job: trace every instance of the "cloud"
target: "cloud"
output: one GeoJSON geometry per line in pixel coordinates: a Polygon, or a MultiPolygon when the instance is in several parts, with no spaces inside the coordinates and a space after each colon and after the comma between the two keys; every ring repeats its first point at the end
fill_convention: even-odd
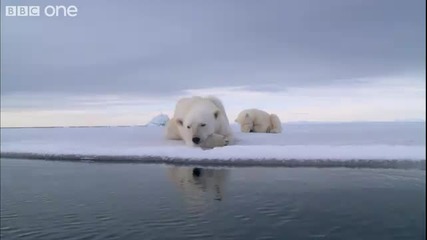
{"type": "Polygon", "coordinates": [[[322,1],[302,0],[255,0],[235,1],[221,0],[151,1],[145,0],[113,1],[41,0],[36,3],[31,0],[2,0],[1,103],[2,126],[97,125],[143,124],[161,112],[171,114],[176,100],[182,96],[211,94],[220,96],[226,105],[231,120],[241,109],[255,107],[276,112],[286,121],[335,121],[425,119],[425,82],[426,2],[422,0],[405,1],[393,0],[362,1],[356,0],[326,0],[322,1]],[[4,17],[4,5],[35,5],[76,5],[79,10],[75,18],[59,17],[4,17]]]}
{"type": "Polygon", "coordinates": [[[234,121],[240,111],[247,108],[259,108],[271,112],[277,113],[284,122],[295,121],[368,121],[425,120],[426,99],[425,82],[418,81],[418,79],[406,76],[396,78],[382,78],[353,80],[361,84],[351,86],[341,85],[334,86],[300,87],[289,88],[284,92],[254,91],[244,86],[238,87],[187,89],[181,96],[160,96],[147,98],[136,95],[93,95],[71,96],[64,98],[55,98],[44,95],[19,95],[2,102],[2,127],[27,126],[102,125],[139,125],[147,123],[150,119],[159,114],[164,113],[172,117],[174,107],[178,98],[196,95],[216,95],[223,101],[230,121],[234,121]],[[30,107],[26,106],[27,101],[34,104],[30,107]]]}
{"type": "MultiPolygon", "coordinates": [[[[187,89],[198,88],[249,86],[254,89],[284,91],[288,88],[346,84],[354,84],[353,79],[425,72],[425,0],[406,1],[392,0],[363,1],[353,0],[348,1],[330,0],[315,2],[307,0],[228,1],[224,0],[192,1],[96,1],[37,1],[37,4],[76,5],[79,9],[78,16],[71,18],[24,18],[2,17],[2,94],[8,95],[19,92],[50,93],[82,95],[138,94],[146,96],[177,96],[187,89]]],[[[33,1],[3,0],[1,4],[3,10],[5,5],[34,4],[33,1]]]]}

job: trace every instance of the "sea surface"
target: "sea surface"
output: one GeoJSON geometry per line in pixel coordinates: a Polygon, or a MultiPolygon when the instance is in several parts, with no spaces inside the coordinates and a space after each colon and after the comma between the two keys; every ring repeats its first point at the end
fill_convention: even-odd
{"type": "Polygon", "coordinates": [[[1,239],[145,239],[347,239],[379,240],[384,239],[425,239],[426,170],[343,168],[269,168],[263,167],[217,168],[155,164],[74,162],[14,159],[1,159],[1,239]]]}

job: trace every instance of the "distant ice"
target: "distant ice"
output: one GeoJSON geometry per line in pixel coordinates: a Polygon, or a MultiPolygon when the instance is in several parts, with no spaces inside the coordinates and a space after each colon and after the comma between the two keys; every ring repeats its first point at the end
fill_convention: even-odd
{"type": "MultiPolygon", "coordinates": [[[[283,124],[283,134],[240,133],[236,125],[231,126],[235,133],[236,141],[234,145],[210,150],[204,150],[185,146],[182,141],[165,140],[163,127],[149,127],[61,128],[2,129],[1,136],[1,149],[2,157],[21,157],[51,159],[66,159],[71,160],[88,159],[100,161],[125,161],[195,163],[239,165],[273,165],[296,166],[302,165],[317,166],[344,166],[349,164],[354,166],[398,164],[398,162],[416,162],[424,167],[426,158],[425,129],[425,122],[390,122],[388,123],[293,123],[283,124]]],[[[163,123],[166,118],[159,117],[159,122],[163,123]]]]}
{"type": "Polygon", "coordinates": [[[164,114],[160,114],[156,116],[151,120],[150,121],[146,126],[165,126],[166,124],[169,120],[169,119],[168,115],[164,114]]]}

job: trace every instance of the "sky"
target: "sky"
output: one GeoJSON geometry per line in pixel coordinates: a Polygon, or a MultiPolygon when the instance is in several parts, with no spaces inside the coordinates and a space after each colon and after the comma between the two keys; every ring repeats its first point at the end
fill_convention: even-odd
{"type": "Polygon", "coordinates": [[[278,114],[283,122],[304,121],[425,121],[426,93],[425,86],[426,32],[426,0],[345,0],[203,0],[164,0],[160,1],[136,0],[123,1],[115,0],[65,0],[48,1],[1,0],[1,127],[100,125],[142,125],[161,112],[172,116],[176,101],[182,97],[196,95],[216,95],[222,99],[231,123],[242,109],[257,108],[278,114]],[[5,15],[5,6],[27,5],[44,7],[50,5],[76,6],[78,10],[76,17],[64,16],[13,17],[5,15]]]}

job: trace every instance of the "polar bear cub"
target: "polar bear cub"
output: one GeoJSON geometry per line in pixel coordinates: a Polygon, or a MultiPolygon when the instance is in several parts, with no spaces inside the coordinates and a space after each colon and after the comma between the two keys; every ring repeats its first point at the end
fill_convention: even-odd
{"type": "Polygon", "coordinates": [[[175,107],[173,118],[168,123],[166,127],[166,138],[173,140],[182,140],[189,146],[198,146],[204,149],[225,146],[231,143],[233,137],[228,118],[222,103],[219,99],[213,96],[203,97],[195,96],[193,97],[183,98],[178,101],[175,107]]]}
{"type": "Polygon", "coordinates": [[[239,113],[238,118],[234,121],[241,125],[240,126],[242,132],[248,132],[269,133],[281,133],[282,129],[281,122],[276,114],[269,114],[263,110],[255,109],[246,109],[239,113]]]}

